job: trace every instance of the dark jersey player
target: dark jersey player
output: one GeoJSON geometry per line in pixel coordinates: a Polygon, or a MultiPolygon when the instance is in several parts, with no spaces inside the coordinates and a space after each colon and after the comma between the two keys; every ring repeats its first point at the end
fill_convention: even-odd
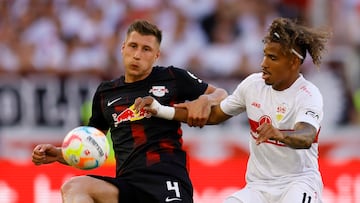
{"type": "MultiPolygon", "coordinates": [[[[152,117],[144,110],[135,110],[134,105],[135,98],[149,96],[155,97],[163,105],[171,106],[176,103],[190,101],[188,107],[188,120],[195,125],[209,116],[211,105],[220,103],[227,95],[226,91],[204,82],[185,70],[173,67],[166,67],[152,66],[160,55],[161,31],[154,25],[146,21],[140,20],[131,24],[121,49],[125,71],[125,75],[112,81],[104,82],[100,84],[93,98],[92,114],[89,125],[106,132],[110,129],[116,161],[116,177],[109,177],[89,175],[85,176],[77,176],[64,183],[61,189],[63,202],[104,202],[108,203],[115,202],[129,202],[133,203],[140,202],[193,202],[193,189],[189,176],[187,166],[187,155],[182,146],[182,134],[180,122],[152,117]]],[[[32,160],[36,165],[47,164],[56,161],[67,165],[61,154],[61,148],[48,144],[40,144],[33,149],[32,160]]],[[[167,115],[172,115],[176,112],[166,112],[167,115]]]]}

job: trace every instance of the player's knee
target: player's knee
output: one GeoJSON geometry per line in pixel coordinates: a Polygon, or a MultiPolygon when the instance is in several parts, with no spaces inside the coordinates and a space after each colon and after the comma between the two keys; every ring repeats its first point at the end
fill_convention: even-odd
{"type": "Polygon", "coordinates": [[[61,186],[61,194],[63,198],[67,197],[68,196],[72,196],[70,195],[74,194],[80,193],[81,188],[84,187],[81,182],[78,177],[72,177],[61,186]]]}

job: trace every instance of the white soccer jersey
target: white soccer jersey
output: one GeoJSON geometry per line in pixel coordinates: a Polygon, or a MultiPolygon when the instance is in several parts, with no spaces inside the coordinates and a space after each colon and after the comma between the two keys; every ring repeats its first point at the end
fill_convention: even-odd
{"type": "MultiPolygon", "coordinates": [[[[242,112],[246,111],[247,113],[251,131],[255,132],[256,128],[264,122],[268,122],[280,130],[293,130],[296,122],[305,122],[314,126],[319,132],[320,126],[320,122],[323,116],[323,102],[321,94],[318,89],[301,75],[292,86],[285,90],[281,91],[274,90],[270,85],[266,85],[262,77],[262,73],[256,73],[251,75],[241,82],[233,93],[221,102],[221,108],[225,114],[234,116],[242,112]]],[[[250,134],[250,156],[248,162],[246,176],[247,185],[272,194],[280,192],[282,188],[291,182],[306,182],[317,191],[321,191],[322,187],[322,182],[318,167],[318,149],[317,136],[310,149],[293,149],[286,146],[281,142],[269,140],[259,145],[256,145],[256,135],[250,134]]]]}

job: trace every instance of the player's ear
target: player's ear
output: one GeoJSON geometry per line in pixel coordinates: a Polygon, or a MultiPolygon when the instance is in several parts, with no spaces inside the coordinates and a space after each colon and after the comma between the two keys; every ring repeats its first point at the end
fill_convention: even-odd
{"type": "Polygon", "coordinates": [[[125,47],[125,42],[123,42],[121,46],[121,52],[122,54],[125,47]]]}
{"type": "Polygon", "coordinates": [[[292,54],[290,54],[290,56],[291,64],[295,66],[299,66],[301,63],[300,59],[296,56],[292,54]]]}
{"type": "Polygon", "coordinates": [[[155,55],[155,60],[157,60],[160,56],[161,54],[159,50],[155,55]]]}
{"type": "Polygon", "coordinates": [[[302,61],[303,60],[298,57],[293,57],[295,58],[294,61],[295,59],[295,64],[298,66],[300,66],[302,62],[302,61]]]}

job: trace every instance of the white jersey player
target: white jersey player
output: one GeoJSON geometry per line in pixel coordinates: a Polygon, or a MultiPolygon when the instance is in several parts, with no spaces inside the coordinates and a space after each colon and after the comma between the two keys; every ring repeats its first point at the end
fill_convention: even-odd
{"type": "Polygon", "coordinates": [[[297,79],[290,87],[285,90],[281,91],[274,90],[271,85],[266,85],[261,73],[256,73],[245,79],[236,89],[234,93],[221,102],[221,110],[228,115],[234,116],[244,111],[248,112],[247,113],[251,131],[250,144],[250,156],[248,162],[246,177],[247,184],[245,188],[228,198],[227,202],[307,202],[318,202],[321,196],[322,186],[322,182],[318,166],[318,152],[317,133],[309,149],[295,150],[279,140],[271,139],[265,141],[264,144],[258,145],[257,140],[258,136],[257,129],[261,124],[268,123],[282,132],[291,132],[295,127],[295,123],[307,123],[314,127],[318,133],[320,129],[320,122],[323,116],[322,108],[323,104],[322,97],[318,89],[300,75],[297,79]]]}
{"type": "Polygon", "coordinates": [[[155,116],[187,122],[189,126],[197,126],[201,127],[207,124],[217,124],[246,111],[250,126],[250,152],[246,175],[246,186],[239,191],[226,198],[225,203],[320,203],[323,185],[321,176],[318,166],[318,137],[320,129],[320,123],[323,117],[323,100],[318,88],[304,78],[300,70],[307,53],[311,56],[313,62],[316,66],[320,65],[321,55],[330,36],[328,32],[317,29],[306,27],[286,18],[276,18],[270,26],[267,34],[264,38],[264,56],[261,64],[262,72],[253,74],[249,76],[239,84],[235,91],[219,104],[215,105],[208,101],[208,97],[200,97],[194,102],[178,104],[173,107],[162,106],[157,101],[150,97],[140,98],[136,101],[136,108],[140,109],[144,107],[148,111],[155,116]],[[208,115],[194,117],[188,113],[190,108],[198,107],[201,103],[204,109],[208,109],[208,115]]]}

